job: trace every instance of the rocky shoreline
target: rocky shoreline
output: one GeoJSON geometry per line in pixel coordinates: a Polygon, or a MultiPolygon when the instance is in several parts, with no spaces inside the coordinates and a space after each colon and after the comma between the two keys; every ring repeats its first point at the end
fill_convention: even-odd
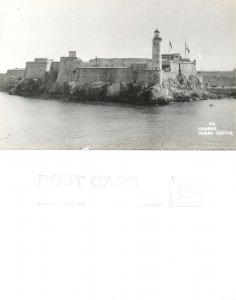
{"type": "Polygon", "coordinates": [[[8,85],[6,89],[10,95],[18,95],[26,97],[38,97],[46,99],[59,99],[82,102],[94,102],[103,101],[129,103],[151,105],[166,105],[177,102],[190,102],[209,99],[216,99],[223,98],[223,95],[215,94],[208,92],[198,77],[190,76],[187,80],[185,76],[180,75],[175,79],[164,80],[161,85],[154,85],[150,87],[141,87],[133,83],[119,83],[111,84],[103,82],[84,83],[84,84],[74,82],[64,83],[61,87],[56,84],[55,77],[51,78],[47,75],[42,79],[32,79],[28,80],[24,79],[15,82],[8,85]]]}

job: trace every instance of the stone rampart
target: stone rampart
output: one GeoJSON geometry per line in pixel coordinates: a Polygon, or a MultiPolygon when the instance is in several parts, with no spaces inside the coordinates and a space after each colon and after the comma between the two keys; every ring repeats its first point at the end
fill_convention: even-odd
{"type": "Polygon", "coordinates": [[[11,70],[7,70],[6,77],[6,83],[9,84],[13,83],[15,80],[19,80],[23,78],[24,78],[25,70],[26,69],[9,69],[11,70]]]}
{"type": "Polygon", "coordinates": [[[148,67],[152,66],[151,65],[151,59],[147,58],[97,58],[93,59],[90,59],[89,62],[90,67],[123,67],[127,68],[131,67],[132,64],[147,64],[148,67]]]}
{"type": "Polygon", "coordinates": [[[25,75],[25,79],[40,79],[44,77],[46,72],[48,68],[48,62],[42,61],[35,61],[33,62],[27,62],[26,65],[25,75]]]}
{"type": "Polygon", "coordinates": [[[60,66],[60,62],[52,62],[50,68],[50,72],[53,72],[57,71],[58,73],[60,66]]]}
{"type": "Polygon", "coordinates": [[[116,82],[129,82],[133,81],[133,74],[132,69],[122,68],[77,68],[75,71],[74,77],[73,78],[75,82],[86,83],[98,82],[99,81],[115,83],[116,82]]]}
{"type": "Polygon", "coordinates": [[[58,74],[60,66],[60,62],[52,62],[51,65],[49,72],[47,73],[46,84],[46,92],[51,92],[55,91],[56,87],[57,77],[58,79],[58,74]]]}
{"type": "Polygon", "coordinates": [[[167,80],[171,78],[172,78],[172,74],[171,71],[166,70],[162,70],[161,74],[162,80],[167,80]]]}
{"type": "Polygon", "coordinates": [[[78,82],[82,84],[85,83],[99,82],[120,83],[136,83],[141,86],[148,86],[160,83],[160,72],[156,70],[134,70],[130,68],[76,68],[72,81],[78,82]]]}
{"type": "Polygon", "coordinates": [[[145,86],[146,87],[151,86],[156,84],[161,83],[161,74],[159,70],[138,70],[137,78],[136,79],[136,83],[139,85],[145,86]]]}
{"type": "Polygon", "coordinates": [[[80,59],[79,61],[77,57],[61,57],[57,80],[57,84],[59,85],[63,85],[64,82],[68,82],[73,81],[74,76],[75,72],[75,69],[79,67],[81,63],[81,61],[80,59]]]}
{"type": "Polygon", "coordinates": [[[179,65],[181,66],[181,71],[182,75],[186,76],[188,78],[190,76],[195,76],[195,77],[197,76],[196,65],[194,62],[183,62],[179,65]]]}
{"type": "Polygon", "coordinates": [[[190,76],[197,76],[196,66],[194,62],[183,62],[185,61],[177,62],[172,62],[174,61],[170,62],[170,69],[172,78],[176,78],[179,74],[179,69],[180,67],[181,74],[187,78],[190,76]]]}
{"type": "Polygon", "coordinates": [[[23,77],[24,75],[25,69],[9,69],[11,70],[7,70],[7,77],[12,77],[18,79],[23,77]]]}

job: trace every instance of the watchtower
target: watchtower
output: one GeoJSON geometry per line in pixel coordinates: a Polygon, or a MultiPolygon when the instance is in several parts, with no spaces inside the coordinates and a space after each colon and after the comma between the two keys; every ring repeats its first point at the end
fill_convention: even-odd
{"type": "Polygon", "coordinates": [[[153,42],[152,51],[152,69],[157,70],[161,70],[162,68],[161,50],[161,44],[162,38],[160,37],[160,33],[158,29],[156,29],[154,33],[154,36],[152,42],[153,42]]]}
{"type": "Polygon", "coordinates": [[[69,57],[76,57],[76,51],[69,51],[69,57]]]}

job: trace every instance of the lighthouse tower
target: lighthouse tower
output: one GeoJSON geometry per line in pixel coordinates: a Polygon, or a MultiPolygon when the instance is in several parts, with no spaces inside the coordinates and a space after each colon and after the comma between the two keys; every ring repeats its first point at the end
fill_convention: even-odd
{"type": "Polygon", "coordinates": [[[161,44],[162,38],[160,37],[160,33],[158,29],[156,29],[154,33],[153,41],[152,54],[152,69],[157,70],[161,70],[162,68],[161,51],[161,44]]]}

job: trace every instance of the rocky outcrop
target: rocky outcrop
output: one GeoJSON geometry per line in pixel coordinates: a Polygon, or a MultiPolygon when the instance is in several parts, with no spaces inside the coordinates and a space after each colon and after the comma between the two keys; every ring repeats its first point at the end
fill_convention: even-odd
{"type": "Polygon", "coordinates": [[[217,98],[217,96],[205,90],[202,83],[197,77],[191,76],[188,79],[180,74],[176,79],[173,79],[164,80],[162,85],[145,86],[144,84],[140,84],[129,82],[120,82],[113,83],[100,81],[89,83],[84,83],[72,81],[68,83],[64,82],[61,86],[56,83],[57,73],[49,75],[47,73],[43,79],[25,79],[15,82],[14,86],[9,87],[9,93],[30,97],[37,97],[58,98],[76,101],[110,101],[149,104],[155,104],[164,105],[176,102],[188,102],[200,100],[217,98]]]}
{"type": "Polygon", "coordinates": [[[10,86],[9,89],[9,94],[14,95],[19,95],[27,97],[37,97],[43,95],[45,91],[45,79],[23,79],[19,81],[16,81],[14,85],[15,86],[10,86]]]}
{"type": "Polygon", "coordinates": [[[157,85],[152,88],[152,95],[151,97],[153,101],[157,101],[157,103],[162,105],[167,104],[174,102],[189,102],[193,101],[210,99],[214,99],[218,98],[217,95],[211,93],[206,90],[201,82],[197,77],[191,76],[187,79],[183,76],[179,75],[175,80],[170,79],[163,81],[162,86],[157,85]]]}

